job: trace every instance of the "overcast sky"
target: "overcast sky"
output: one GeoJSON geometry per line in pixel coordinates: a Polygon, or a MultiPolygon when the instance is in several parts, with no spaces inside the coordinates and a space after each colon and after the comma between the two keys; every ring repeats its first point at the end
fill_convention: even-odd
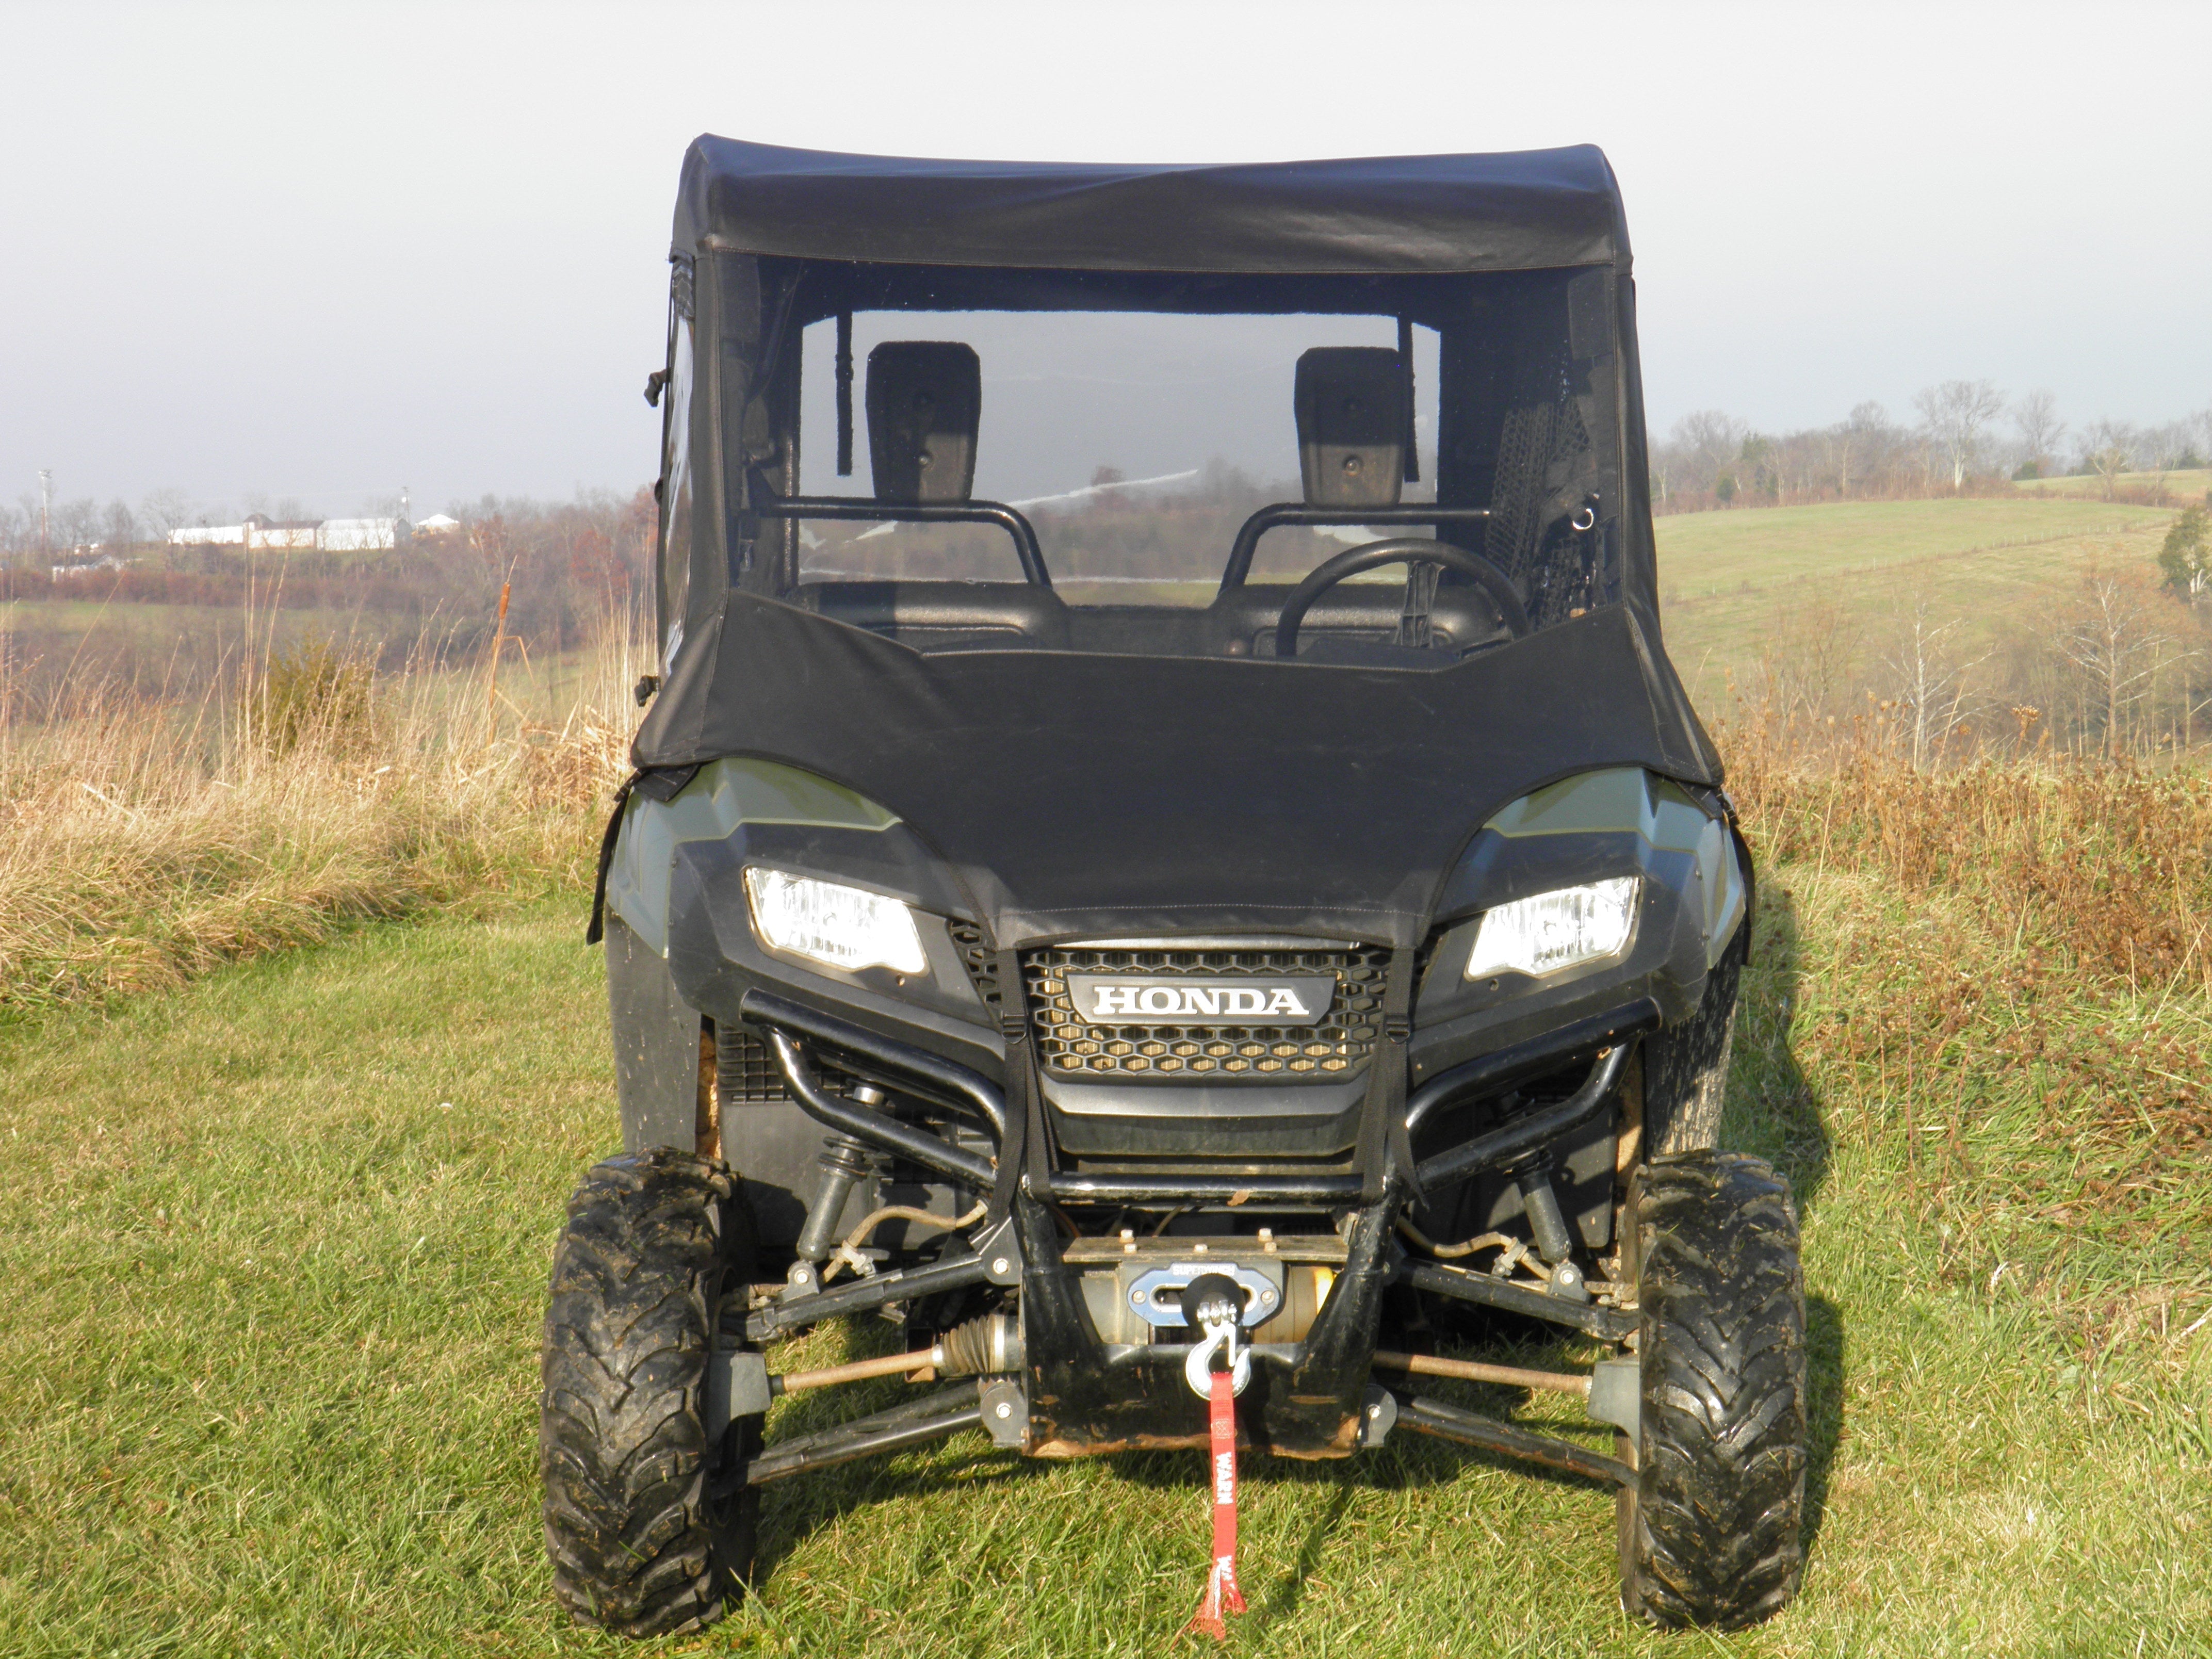
{"type": "Polygon", "coordinates": [[[417,514],[460,496],[632,488],[652,473],[657,422],[638,392],[660,356],[669,216],[683,148],[700,131],[814,148],[1000,158],[1212,161],[1601,143],[1623,181],[1637,255],[1648,399],[1656,429],[1695,407],[1720,406],[1770,428],[1828,422],[1869,397],[1899,413],[1932,380],[1990,376],[2009,393],[2048,386],[2069,418],[2167,419],[2212,403],[2211,5],[1585,5],[1193,3],[647,5],[0,5],[9,68],[0,127],[0,501],[32,491],[47,465],[60,499],[178,487],[210,505],[259,495],[343,513],[411,485],[417,514]]]}

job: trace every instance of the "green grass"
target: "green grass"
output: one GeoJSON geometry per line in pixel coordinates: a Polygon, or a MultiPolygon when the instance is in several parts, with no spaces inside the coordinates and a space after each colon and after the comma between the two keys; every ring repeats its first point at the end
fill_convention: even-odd
{"type": "Polygon", "coordinates": [[[1840,606],[1869,635],[1879,634],[1897,605],[1925,593],[1936,623],[1966,617],[1980,638],[2065,592],[2091,562],[2151,568],[2172,509],[2025,495],[2010,497],[1852,502],[1668,515],[1656,520],[1662,612],[1670,655],[1701,704],[1719,708],[1729,674],[1741,681],[1783,620],[1816,604],[1840,606]]]}
{"type": "Polygon", "coordinates": [[[257,642],[269,636],[273,615],[275,635],[280,645],[293,638],[358,638],[368,643],[379,642],[398,619],[379,613],[344,607],[258,608],[251,622],[240,606],[151,603],[88,597],[0,602],[0,632],[34,630],[73,642],[88,635],[107,637],[145,649],[164,647],[177,638],[222,637],[236,642],[246,637],[249,626],[257,642]]]}
{"type": "MultiPolygon", "coordinates": [[[[580,899],[363,929],[328,945],[223,969],[178,993],[54,1015],[0,1034],[10,1099],[0,1259],[0,1652],[13,1655],[532,1655],[624,1651],[555,1613],[539,1553],[534,1459],[536,1351],[544,1274],[567,1190],[617,1140],[597,954],[581,946],[580,899]]],[[[1803,867],[1772,872],[1732,1093],[1734,1139],[1781,1159],[1803,1195],[1815,1367],[1812,1565],[1799,1603],[1758,1632],[1664,1638],[1626,1628],[1614,1604],[1611,1498],[1598,1489],[1411,1440],[1345,1465],[1249,1462],[1243,1576],[1253,1607],[1231,1645],[1249,1654],[2206,1654],[2212,1641],[2212,1346],[2180,1332],[2207,1310],[2203,1161],[2166,1171],[2154,1207],[2124,1188],[2147,1136],[2088,1116],[2063,1078],[1973,1060],[1966,1032],[1917,1075],[1906,1056],[1946,979],[2014,948],[1967,917],[1883,896],[1859,878],[1803,867]],[[1992,1281],[1991,1250],[2027,1260],[1992,1281]]],[[[976,1437],[769,1489],[763,1513],[767,1587],[712,1634],[635,1650],[807,1654],[1148,1654],[1168,1650],[1200,1586],[1207,1515],[1194,1452],[1041,1466],[993,1453],[976,1437]]],[[[2202,1001],[2171,990],[2158,1003],[2112,990],[2039,1016],[2071,1025],[2204,1020],[2202,1001]]],[[[781,1406],[770,1436],[897,1396],[887,1382],[781,1406]]],[[[811,1358],[883,1348],[890,1328],[871,1321],[807,1339],[811,1358]]]]}

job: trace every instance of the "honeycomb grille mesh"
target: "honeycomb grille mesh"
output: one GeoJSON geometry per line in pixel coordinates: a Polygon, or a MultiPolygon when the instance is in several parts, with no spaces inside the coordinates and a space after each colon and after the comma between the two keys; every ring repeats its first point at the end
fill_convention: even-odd
{"type": "Polygon", "coordinates": [[[1364,1067],[1379,1036],[1389,951],[1376,948],[1116,949],[1066,946],[1025,951],[1022,962],[1040,1062],[1050,1072],[1071,1077],[1267,1077],[1283,1079],[1342,1077],[1364,1067]],[[1072,973],[1203,978],[1328,973],[1336,980],[1336,994],[1324,1022],[1304,1027],[1188,1023],[1095,1024],[1078,1014],[1066,977],[1072,973]]]}
{"type": "Polygon", "coordinates": [[[996,1017],[1000,1005],[994,954],[988,945],[981,929],[973,923],[956,919],[948,922],[948,931],[962,957],[963,965],[981,1001],[996,1017]]]}

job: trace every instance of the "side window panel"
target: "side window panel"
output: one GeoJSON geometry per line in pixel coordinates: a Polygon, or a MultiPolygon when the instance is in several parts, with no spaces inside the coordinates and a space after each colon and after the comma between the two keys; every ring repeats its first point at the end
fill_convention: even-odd
{"type": "Polygon", "coordinates": [[[669,376],[664,393],[664,434],[661,472],[661,520],[657,582],[657,623],[662,678],[671,673],[683,642],[684,617],[688,594],[694,491],[690,437],[695,368],[690,268],[679,264],[672,295],[669,376]]]}

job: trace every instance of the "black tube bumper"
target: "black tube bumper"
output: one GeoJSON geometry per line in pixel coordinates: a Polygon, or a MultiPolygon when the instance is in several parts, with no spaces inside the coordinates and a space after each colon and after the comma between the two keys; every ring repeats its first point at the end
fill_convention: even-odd
{"type": "MultiPolygon", "coordinates": [[[[1184,1344],[1109,1345],[1099,1339],[1076,1274],[1064,1261],[1051,1203],[1269,1204],[1349,1212],[1346,1260],[1303,1342],[1255,1347],[1253,1373],[1238,1414],[1254,1444],[1282,1456],[1344,1457],[1360,1446],[1383,1294],[1395,1282],[1509,1308],[1602,1336],[1618,1336],[1634,1316],[1532,1292],[1430,1263],[1405,1262],[1392,1234],[1405,1186],[1400,1172],[1386,1170],[1380,1200],[1363,1201],[1359,1176],[1255,1176],[1190,1174],[1130,1176],[1050,1172],[1025,1177],[991,1249],[1007,1273],[973,1252],[769,1306],[747,1319],[746,1337],[759,1341],[839,1314],[934,1292],[1018,1278],[1026,1350],[1027,1453],[1048,1458],[1206,1443],[1206,1406],[1183,1381],[1184,1344]]],[[[817,1121],[981,1190],[991,1188],[1006,1121],[1002,1097],[994,1085],[945,1060],[757,990],[745,995],[744,1016],[767,1031],[794,1098],[817,1121]],[[823,1090],[804,1049],[805,1041],[819,1044],[904,1090],[967,1106],[989,1129],[995,1156],[983,1160],[882,1110],[823,1090]]],[[[1626,1056],[1626,1040],[1657,1014],[1648,1004],[1561,1031],[1550,1045],[1522,1045],[1506,1066],[1446,1074],[1421,1092],[1431,1106],[1458,1100],[1504,1076],[1555,1066],[1599,1042],[1610,1044],[1571,1099],[1518,1118],[1423,1162],[1419,1175],[1431,1183],[1461,1180],[1524,1156],[1586,1122],[1606,1105],[1626,1056]]],[[[770,1461],[755,1480],[775,1479],[787,1465],[770,1461]]],[[[896,1436],[852,1455],[909,1443],[896,1436]]],[[[1407,1425],[1445,1434],[1425,1420],[1407,1425]]]]}

